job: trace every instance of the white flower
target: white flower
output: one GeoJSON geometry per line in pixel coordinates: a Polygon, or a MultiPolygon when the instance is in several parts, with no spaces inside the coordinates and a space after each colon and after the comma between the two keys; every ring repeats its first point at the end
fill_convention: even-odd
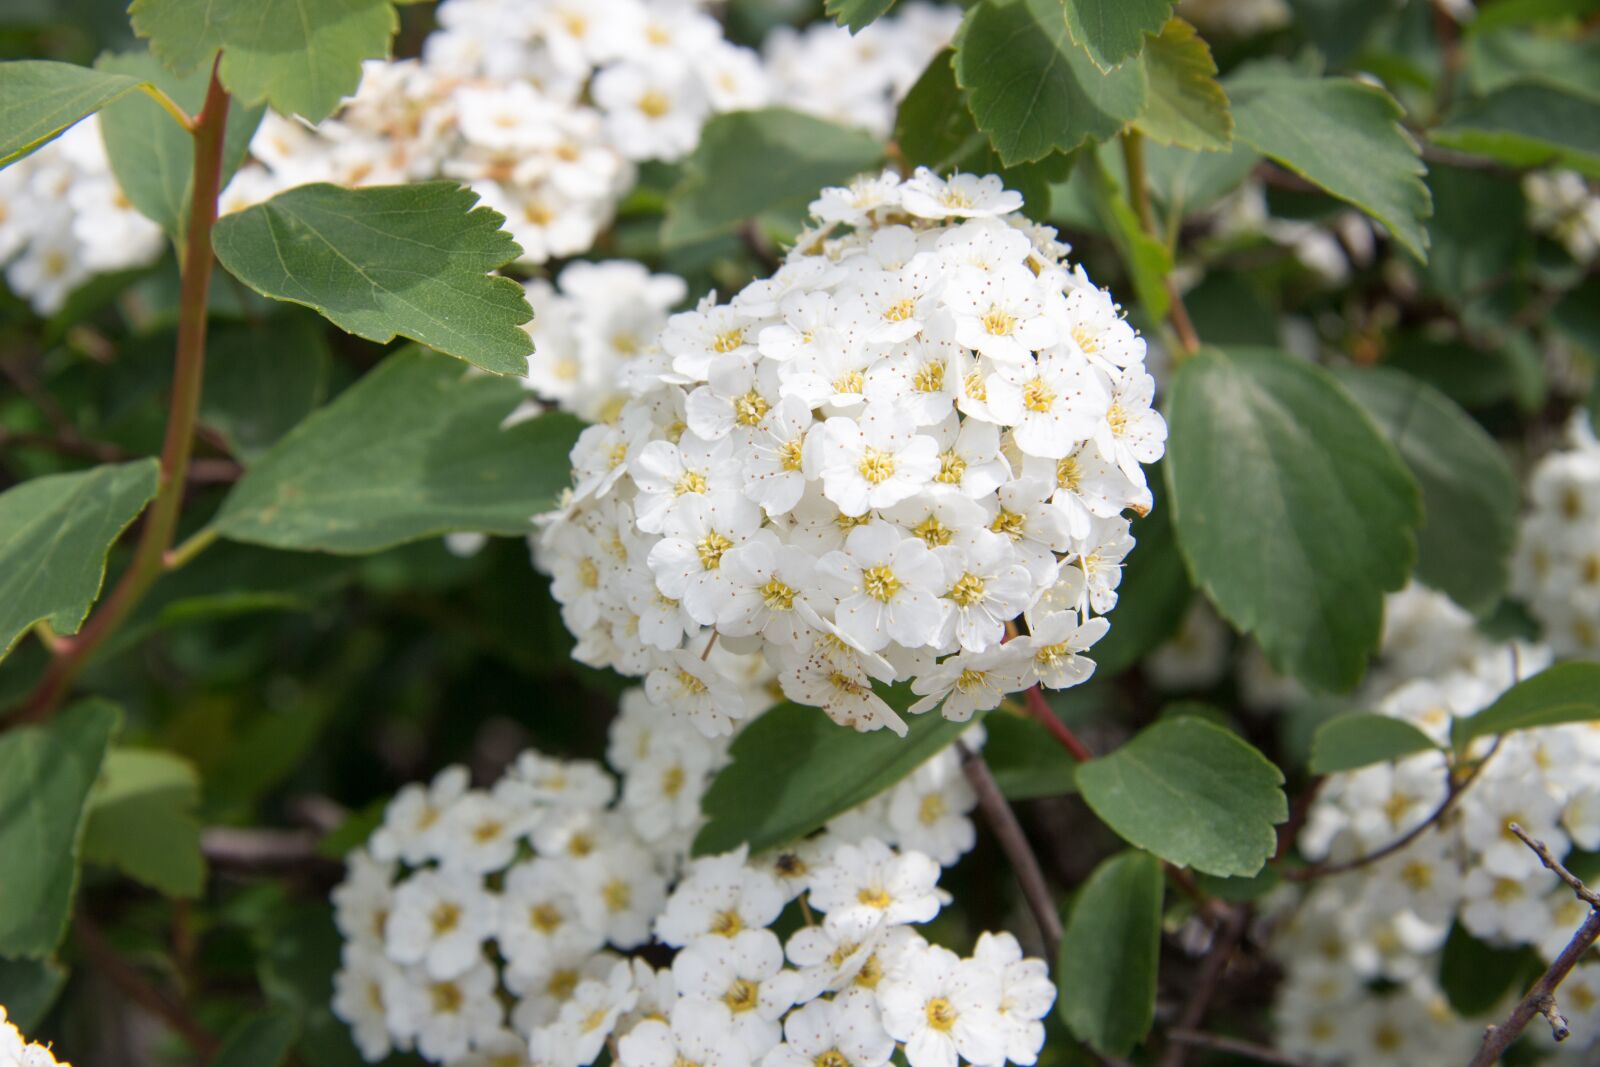
{"type": "Polygon", "coordinates": [[[798,975],[783,969],[784,955],[780,941],[769,929],[746,929],[731,937],[702,936],[678,952],[672,966],[675,988],[684,1000],[702,1000],[723,1005],[731,1015],[734,1032],[746,1046],[752,1059],[759,1059],[780,1041],[780,1019],[796,1000],[798,975]]]}
{"type": "Polygon", "coordinates": [[[713,737],[731,733],[734,723],[748,715],[749,711],[740,692],[733,682],[723,676],[719,668],[692,651],[680,649],[671,653],[669,663],[651,672],[646,679],[646,692],[652,701],[684,716],[706,735],[713,737]]]}
{"type": "Polygon", "coordinates": [[[824,1063],[832,1067],[881,1067],[888,1062],[895,1048],[895,1042],[883,1029],[875,1005],[858,998],[845,998],[838,1001],[813,1000],[790,1014],[784,1021],[784,1042],[772,1050],[762,1062],[763,1067],[812,1067],[824,1063]]]}
{"type": "Polygon", "coordinates": [[[1017,617],[1030,603],[1034,594],[1033,585],[1028,570],[1017,561],[1019,557],[1008,538],[983,529],[977,529],[966,544],[944,546],[934,550],[944,569],[944,590],[942,596],[952,607],[946,612],[944,626],[936,643],[947,647],[953,640],[969,652],[982,652],[1003,640],[1005,623],[1017,617]]]}
{"type": "Polygon", "coordinates": [[[347,872],[344,881],[331,892],[335,921],[341,934],[347,941],[370,947],[380,947],[385,935],[385,925],[392,905],[397,865],[392,861],[375,860],[366,848],[358,848],[347,856],[347,872]]]}
{"type": "Polygon", "coordinates": [[[579,915],[579,899],[566,864],[550,858],[536,858],[513,867],[507,872],[501,894],[495,938],[498,949],[512,967],[532,967],[539,956],[549,952],[595,952],[605,941],[602,930],[583,921],[579,915]]]}
{"type": "Polygon", "coordinates": [[[418,967],[390,973],[382,991],[390,1029],[403,1043],[413,1043],[423,1057],[436,1061],[450,1060],[465,1054],[473,1044],[499,1032],[504,1012],[495,994],[496,974],[486,961],[479,960],[465,971],[449,979],[434,978],[418,967]]]}
{"type": "Polygon", "coordinates": [[[996,418],[1015,427],[1013,433],[1017,446],[1028,455],[1054,459],[1066,456],[1096,433],[1109,408],[1109,398],[1104,383],[1084,361],[1071,357],[1059,348],[1044,352],[1036,362],[1000,363],[986,380],[987,402],[996,418]]]}
{"type": "Polygon", "coordinates": [[[1036,618],[1032,633],[1014,643],[1031,656],[1034,676],[1042,686],[1054,689],[1068,688],[1086,681],[1094,670],[1094,663],[1080,655],[1102,637],[1108,629],[1107,620],[1097,617],[1082,621],[1073,612],[1059,612],[1036,618]]]}
{"type": "Polygon", "coordinates": [[[817,559],[803,550],[781,543],[775,534],[762,529],[746,543],[726,552],[720,566],[729,592],[715,620],[718,632],[733,637],[760,634],[770,641],[792,647],[807,645],[814,630],[815,610],[808,606],[814,588],[817,559]]]}
{"type": "Polygon", "coordinates": [[[613,143],[630,159],[678,159],[690,152],[699,140],[700,127],[709,106],[703,86],[686,72],[667,67],[625,63],[607,67],[596,76],[591,87],[596,101],[606,114],[606,122],[613,143]]]}
{"type": "Polygon", "coordinates": [[[931,642],[939,632],[947,608],[938,595],[944,568],[923,542],[886,523],[874,522],[851,531],[843,551],[830,552],[817,562],[818,579],[839,601],[836,614],[840,631],[866,651],[880,651],[891,639],[912,648],[931,642]]]}
{"type": "Polygon", "coordinates": [[[390,957],[402,964],[423,964],[428,975],[439,980],[457,977],[479,962],[482,943],[494,935],[498,911],[496,898],[485,891],[479,874],[453,871],[426,870],[417,872],[397,887],[385,929],[385,944],[390,957]]]}
{"type": "Polygon", "coordinates": [[[976,796],[961,770],[960,760],[954,751],[948,749],[923,764],[889,793],[888,820],[895,833],[897,846],[903,853],[924,853],[943,866],[950,866],[975,845],[975,827],[968,816],[976,805],[976,796]]]}
{"type": "Polygon", "coordinates": [[[666,879],[660,874],[650,852],[624,841],[608,841],[595,851],[577,860],[571,876],[579,917],[585,926],[601,932],[605,940],[620,948],[634,948],[649,941],[651,925],[666,901],[666,879]]]}
{"type": "Polygon", "coordinates": [[[681,947],[703,936],[734,937],[743,930],[765,928],[776,919],[785,902],[784,893],[769,874],[746,866],[747,850],[742,847],[734,852],[695,860],[685,877],[674,890],[656,923],[656,936],[669,945],[681,947]]]}
{"type": "Polygon", "coordinates": [[[750,1067],[752,1060],[745,1045],[735,1033],[731,1014],[724,1005],[699,1001],[680,1001],[672,1010],[669,1023],[646,1019],[619,1041],[619,1060],[623,1067],[677,1067],[686,1063],[706,1067],[750,1067]]]}
{"type": "Polygon", "coordinates": [[[562,1006],[556,1022],[544,1032],[542,1045],[559,1055],[560,1061],[577,1067],[593,1063],[605,1046],[620,1016],[632,1008],[639,998],[634,988],[632,971],[629,963],[617,961],[604,980],[589,979],[579,983],[570,999],[562,1006]]]}
{"type": "Polygon", "coordinates": [[[1005,1035],[1005,1059],[1022,1067],[1030,1067],[1036,1060],[1046,1038],[1042,1020],[1048,1014],[1056,999],[1056,989],[1044,960],[1023,958],[1021,947],[1011,933],[984,933],[979,936],[973,956],[974,960],[996,971],[1000,978],[1000,1002],[998,1010],[1005,1035]]]}
{"type": "Polygon", "coordinates": [[[826,926],[839,935],[859,939],[878,927],[930,921],[938,912],[942,902],[937,888],[940,866],[926,855],[915,852],[896,853],[880,841],[869,839],[858,845],[841,845],[830,862],[813,873],[810,899],[812,906],[827,913],[826,926]]]}
{"type": "MultiPolygon", "coordinates": [[[[381,952],[355,944],[347,944],[343,951],[341,967],[333,976],[334,993],[331,1005],[334,1014],[350,1026],[355,1044],[367,1061],[376,1062],[386,1057],[394,1047],[394,1039],[388,1027],[385,991],[398,978],[398,967],[381,952]]],[[[0,1049],[0,1063],[7,1062],[0,1049]]]]}
{"type": "Polygon", "coordinates": [[[905,183],[900,192],[901,204],[909,214],[932,219],[1004,215],[1019,210],[1023,204],[1022,195],[1013,191],[1005,190],[1000,179],[994,175],[977,176],[957,173],[948,179],[940,178],[925,167],[919,167],[912,178],[905,183]]]}
{"type": "Polygon", "coordinates": [[[807,439],[805,461],[807,473],[821,477],[825,493],[846,515],[859,516],[871,508],[886,508],[921,491],[939,471],[938,448],[934,438],[915,433],[915,426],[906,414],[887,406],[869,405],[859,418],[830,417],[818,433],[807,439]]]}
{"type": "Polygon", "coordinates": [[[473,791],[458,798],[446,809],[440,824],[438,854],[443,865],[478,874],[506,868],[514,858],[519,838],[531,828],[531,815],[522,807],[505,802],[496,795],[473,791]]]}
{"type": "Polygon", "coordinates": [[[955,312],[954,340],[1001,364],[1020,364],[1033,361],[1034,353],[1054,345],[1057,339],[1057,324],[1046,315],[1043,284],[1025,267],[1010,266],[974,278],[962,287],[962,299],[955,312]]]}
{"type": "Polygon", "coordinates": [[[878,992],[885,1030],[897,1041],[903,1042],[909,1067],[955,1067],[960,1059],[973,1064],[998,1064],[1005,1058],[1007,1034],[1000,1015],[1001,983],[993,969],[975,961],[962,960],[946,948],[928,945],[908,953],[882,983],[878,992]]]}
{"type": "Polygon", "coordinates": [[[911,714],[921,714],[938,706],[944,718],[956,721],[967,721],[977,711],[986,711],[998,707],[1007,694],[1026,688],[1034,678],[1030,648],[1018,641],[1012,641],[981,653],[964,652],[944,660],[932,671],[922,675],[912,684],[912,691],[921,698],[908,709],[911,714]]]}

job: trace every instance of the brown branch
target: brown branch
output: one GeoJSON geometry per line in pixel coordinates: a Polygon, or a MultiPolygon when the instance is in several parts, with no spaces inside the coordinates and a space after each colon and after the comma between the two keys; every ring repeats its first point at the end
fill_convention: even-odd
{"type": "Polygon", "coordinates": [[[1049,705],[1039,685],[1035,684],[1024,692],[1025,707],[1028,714],[1045,726],[1055,740],[1078,762],[1087,762],[1093,758],[1092,752],[1060,719],[1049,705]]]}
{"type": "MultiPolygon", "coordinates": [[[[1228,909],[1215,931],[1212,943],[1203,961],[1200,972],[1193,984],[1189,997],[1172,1031],[1194,1032],[1203,1020],[1221,977],[1244,935],[1246,924],[1245,908],[1236,906],[1228,909]]],[[[1157,1067],[1182,1067],[1191,1046],[1173,1039],[1170,1034],[1168,1042],[1157,1067]]]]}
{"type": "Polygon", "coordinates": [[[116,952],[87,914],[79,913],[73,924],[74,938],[93,965],[93,971],[107,979],[125,997],[164,1022],[185,1041],[199,1058],[210,1061],[218,1049],[217,1039],[194,1019],[180,1003],[157,987],[116,952]]]}
{"type": "Polygon", "coordinates": [[[1551,1025],[1554,1038],[1558,1043],[1571,1034],[1567,1023],[1558,1010],[1555,995],[1560,984],[1600,938],[1600,894],[1590,889],[1557,860],[1543,843],[1532,838],[1517,823],[1511,823],[1510,830],[1538,855],[1542,863],[1570,887],[1579,899],[1590,906],[1590,914],[1563,950],[1514,1008],[1504,1024],[1487,1027],[1482,1045],[1467,1067],[1492,1067],[1537,1014],[1544,1015],[1551,1025]]]}
{"type": "Polygon", "coordinates": [[[1168,1039],[1177,1044],[1213,1050],[1280,1067],[1315,1067],[1307,1061],[1298,1059],[1269,1047],[1237,1039],[1195,1030],[1175,1029],[1168,1031],[1168,1039]]]}
{"type": "Polygon", "coordinates": [[[1013,810],[1005,799],[981,755],[963,741],[957,741],[963,771],[976,794],[978,804],[1016,874],[1025,902],[1034,916],[1050,960],[1055,961],[1063,933],[1058,911],[1047,886],[1037,858],[1013,810]]]}
{"type": "Polygon", "coordinates": [[[242,873],[300,870],[333,874],[342,869],[339,863],[322,855],[318,850],[320,835],[310,830],[287,830],[226,827],[209,827],[201,833],[201,851],[208,862],[215,867],[242,873]]]}

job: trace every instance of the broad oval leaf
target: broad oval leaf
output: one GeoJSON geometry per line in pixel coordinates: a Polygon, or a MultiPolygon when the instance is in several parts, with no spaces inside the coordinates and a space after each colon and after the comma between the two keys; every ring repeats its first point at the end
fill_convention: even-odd
{"type": "Polygon", "coordinates": [[[1576,661],[1556,664],[1510,688],[1488,707],[1471,716],[1454,720],[1451,741],[1458,750],[1463,750],[1477,738],[1568,723],[1600,720],[1600,663],[1576,661]]]}
{"type": "Polygon", "coordinates": [[[22,60],[0,63],[0,168],[27,155],[87,116],[142,87],[139,79],[60,62],[33,60],[22,60]]]}
{"type": "Polygon", "coordinates": [[[87,801],[120,718],[119,710],[105,701],[91,700],[67,709],[46,725],[17,727],[0,735],[0,838],[0,856],[4,857],[4,875],[0,879],[0,956],[36,959],[50,955],[64,935],[78,884],[80,850],[88,808],[87,801]]]}
{"type": "Polygon", "coordinates": [[[230,493],[214,521],[222,537],[280,548],[351,553],[371,552],[416,539],[464,530],[512,536],[528,533],[533,515],[548,509],[569,482],[568,456],[580,426],[566,414],[550,413],[503,429],[499,423],[519,405],[525,395],[517,382],[473,373],[455,361],[422,349],[408,349],[392,356],[325,407],[308,417],[256,462],[230,493]]]}
{"type": "Polygon", "coordinates": [[[1102,141],[1112,136],[1137,115],[1145,97],[1145,77],[1137,62],[1127,62],[1107,72],[1098,68],[1086,50],[1072,41],[1062,16],[1060,0],[988,0],[969,9],[956,36],[954,69],[958,84],[969,92],[970,106],[978,127],[986,133],[1003,163],[1008,166],[1038,160],[1055,152],[1071,151],[1087,140],[1102,141]]]}
{"type": "Polygon", "coordinates": [[[1174,378],[1168,415],[1170,438],[1165,464],[1178,543],[1196,581],[1229,622],[1255,636],[1276,667],[1322,689],[1343,690],[1355,685],[1380,637],[1383,595],[1404,585],[1416,555],[1414,531],[1421,521],[1420,496],[1400,457],[1359,406],[1326,371],[1270,350],[1207,351],[1183,362],[1174,378]]]}
{"type": "Polygon", "coordinates": [[[1151,140],[1201,151],[1222,151],[1232,144],[1233,122],[1228,97],[1216,79],[1217,68],[1207,44],[1197,34],[1194,27],[1180,18],[1172,18],[1146,46],[1141,59],[1149,85],[1144,106],[1133,126],[1151,140]]]}
{"type": "Polygon", "coordinates": [[[77,633],[102,587],[107,551],[156,493],[159,467],[154,458],[118,465],[107,465],[87,471],[35,478],[0,494],[0,657],[9,652],[22,633],[45,619],[59,635],[77,633]]]}
{"type": "Polygon", "coordinates": [[[1444,592],[1473,613],[1485,611],[1499,601],[1509,579],[1509,559],[1515,544],[1520,493],[1515,475],[1501,448],[1475,421],[1440,391],[1402,372],[1386,368],[1361,368],[1338,372],[1339,381],[1360,402],[1399,451],[1421,490],[1424,518],[1418,533],[1417,578],[1444,592]]]}
{"type": "Polygon", "coordinates": [[[1250,876],[1259,871],[1277,847],[1274,825],[1285,820],[1288,812],[1281,771],[1246,741],[1230,731],[1198,717],[1185,715],[1156,722],[1112,753],[1080,765],[1075,776],[1081,795],[1095,813],[1125,840],[1175,864],[1223,877],[1250,876]]]}
{"type": "Polygon", "coordinates": [[[43,1021],[64,988],[68,978],[68,969],[56,960],[0,959],[0,1003],[5,1005],[8,1022],[25,1033],[35,1031],[43,1021]]]}
{"type": "Polygon", "coordinates": [[[347,189],[323,183],[300,186],[218,221],[212,239],[220,263],[244,283],[267,297],[311,306],[344,330],[381,343],[402,335],[496,373],[522,375],[533,344],[520,325],[533,317],[521,286],[511,279],[489,275],[522,254],[514,239],[501,228],[503,215],[477,204],[477,194],[452,182],[347,189]]]}
{"type": "Polygon", "coordinates": [[[1172,0],[1064,0],[1065,20],[1073,40],[1086,51],[1100,70],[1109,70],[1127,59],[1138,55],[1146,45],[1145,37],[1158,34],[1172,12],[1172,0]]]}
{"type": "Polygon", "coordinates": [[[699,145],[684,163],[683,177],[667,199],[661,239],[669,246],[688,244],[731,232],[745,220],[775,216],[800,224],[820,187],[843,184],[859,173],[880,165],[884,146],[863,131],[790,110],[773,108],[725,113],[712,118],[703,129],[699,145]]]}
{"type": "Polygon", "coordinates": [[[1309,768],[1313,774],[1323,775],[1352,770],[1377,763],[1395,760],[1438,747],[1429,737],[1411,723],[1386,715],[1368,712],[1351,712],[1329,720],[1318,727],[1313,738],[1309,768]]]}
{"type": "Polygon", "coordinates": [[[1485,156],[1514,167],[1561,166],[1581,171],[1590,177],[1600,177],[1600,100],[1545,82],[1527,81],[1505,86],[1467,105],[1431,134],[1431,139],[1438,144],[1485,156]]]}
{"type": "MultiPolygon", "coordinates": [[[[908,719],[909,733],[903,739],[885,729],[861,735],[832,721],[818,709],[785,702],[765,712],[736,736],[730,748],[731,762],[716,776],[701,801],[707,821],[694,840],[695,855],[722,853],[747,843],[753,854],[792,842],[822,827],[828,820],[888,789],[956,739],[970,723],[951,722],[933,713],[908,719]]],[[[906,701],[890,697],[890,704],[903,708],[906,701]]]]}
{"type": "Polygon", "coordinates": [[[1425,260],[1428,238],[1423,222],[1431,213],[1430,195],[1420,176],[1426,171],[1415,143],[1399,123],[1403,113],[1398,103],[1383,89],[1347,78],[1312,76],[1280,62],[1266,61],[1248,65],[1225,80],[1225,87],[1232,102],[1236,137],[1332,194],[1379,220],[1402,246],[1419,260],[1425,260]]]}
{"type": "Polygon", "coordinates": [[[172,898],[196,898],[203,888],[206,868],[200,849],[200,825],[196,813],[200,798],[199,777],[193,766],[180,756],[159,750],[114,748],[107,754],[100,778],[90,799],[90,815],[82,846],[85,861],[114,866],[133,879],[172,898]]]}
{"type": "Polygon", "coordinates": [[[1105,860],[1094,871],[1076,896],[1062,939],[1057,964],[1057,1011],[1074,1035],[1108,1056],[1125,1056],[1146,1038],[1153,1022],[1161,929],[1163,878],[1161,864],[1148,853],[1129,850],[1105,860]]]}

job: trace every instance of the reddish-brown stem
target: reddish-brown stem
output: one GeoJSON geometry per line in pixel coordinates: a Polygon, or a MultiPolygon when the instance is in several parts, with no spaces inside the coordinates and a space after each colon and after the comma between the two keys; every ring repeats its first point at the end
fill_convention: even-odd
{"type": "Polygon", "coordinates": [[[132,559],[113,590],[78,635],[62,639],[49,668],[16,718],[21,721],[40,721],[52,714],[95,649],[123,623],[165,569],[165,556],[173,541],[187,481],[202,388],[209,286],[214,260],[210,237],[216,217],[229,98],[219,81],[215,62],[203,109],[193,122],[194,156],[190,215],[183,254],[177,346],[172,393],[161,457],[157,493],[147,513],[132,559]]]}
{"type": "Polygon", "coordinates": [[[1063,931],[1056,905],[1050,893],[1038,860],[1014,812],[1002,794],[981,754],[962,741],[956,743],[964,773],[976,796],[980,808],[1012,866],[1026,903],[1035,918],[1049,959],[1053,962],[1057,954],[1063,931]]]}
{"type": "Polygon", "coordinates": [[[1056,715],[1047,702],[1039,685],[1036,684],[1024,692],[1026,710],[1031,716],[1043,724],[1057,742],[1078,762],[1087,762],[1093,758],[1093,754],[1056,715]]]}

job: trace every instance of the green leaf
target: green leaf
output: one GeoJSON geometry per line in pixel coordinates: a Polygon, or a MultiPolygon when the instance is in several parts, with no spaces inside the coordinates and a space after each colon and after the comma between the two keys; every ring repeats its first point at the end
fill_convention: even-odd
{"type": "Polygon", "coordinates": [[[1107,140],[1138,114],[1145,98],[1145,77],[1138,63],[1129,62],[1103,73],[1087,51],[1071,41],[1058,0],[985,0],[968,11],[955,38],[955,74],[958,84],[968,91],[973,116],[1007,166],[1041,159],[1053,152],[1069,151],[1088,141],[1107,140]]]}
{"type": "Polygon", "coordinates": [[[88,471],[35,478],[0,494],[0,643],[0,656],[10,651],[20,635],[45,619],[59,635],[77,633],[102,587],[107,551],[156,492],[159,463],[153,458],[124,464],[101,466],[88,471]]]}
{"type": "Polygon", "coordinates": [[[1554,665],[1507,690],[1493,704],[1471,716],[1457,719],[1453,722],[1452,741],[1458,751],[1464,750],[1477,738],[1523,730],[1600,719],[1600,662],[1568,662],[1554,665]]]}
{"type": "Polygon", "coordinates": [[[1352,712],[1328,720],[1318,727],[1313,738],[1309,768],[1312,774],[1323,775],[1353,770],[1377,763],[1396,760],[1439,747],[1425,734],[1408,722],[1390,716],[1367,712],[1352,712]]]}
{"type": "Polygon", "coordinates": [[[789,110],[775,108],[727,113],[713,117],[703,129],[699,145],[683,166],[683,177],[667,199],[661,239],[667,246],[681,246],[731,232],[743,221],[775,213],[799,220],[822,186],[843,185],[856,175],[880,165],[884,147],[866,132],[789,110]]]}
{"type": "Polygon", "coordinates": [[[245,104],[267,103],[284,115],[299,115],[315,123],[325,118],[359,85],[362,60],[386,58],[399,20],[389,0],[135,0],[129,9],[135,31],[150,42],[151,51],[169,69],[182,76],[203,67],[220,48],[223,52],[219,73],[224,86],[245,104]]]}
{"type": "Polygon", "coordinates": [[[247,464],[254,462],[325,399],[331,357],[323,333],[314,320],[302,314],[275,316],[256,326],[232,324],[214,328],[209,337],[205,388],[201,406],[201,419],[223,437],[231,451],[247,464]]]}
{"type": "Polygon", "coordinates": [[[983,749],[984,758],[1002,794],[1012,801],[1066,794],[1076,792],[1075,778],[1076,762],[1052,737],[1044,725],[1033,719],[1014,714],[996,713],[985,719],[986,740],[983,749]]]}
{"type": "Polygon", "coordinates": [[[287,1058],[299,1033],[299,1020],[294,1012],[278,1009],[258,1013],[244,1018],[227,1033],[219,1050],[211,1061],[211,1067],[279,1067],[287,1058]]]}
{"type": "Polygon", "coordinates": [[[1560,166],[1575,169],[1591,177],[1600,177],[1600,101],[1553,84],[1525,81],[1506,86],[1462,108],[1431,134],[1432,141],[1444,146],[1482,155],[1514,167],[1560,166]]]}
{"type": "Polygon", "coordinates": [[[1509,559],[1515,543],[1520,496],[1517,479],[1501,447],[1469,416],[1444,394],[1402,372],[1384,368],[1361,368],[1340,372],[1337,378],[1374,419],[1404,459],[1422,493],[1424,520],[1418,534],[1417,578],[1444,592],[1473,613],[1485,611],[1500,599],[1509,579],[1509,559]]]}
{"type": "Polygon", "coordinates": [[[1181,363],[1172,385],[1166,467],[1178,544],[1198,585],[1237,630],[1255,635],[1275,667],[1322,689],[1346,690],[1361,678],[1367,657],[1379,644],[1384,594],[1404,585],[1416,555],[1414,530],[1421,522],[1420,496],[1398,453],[1328,372],[1272,351],[1238,349],[1203,352],[1181,363]]]}
{"type": "Polygon", "coordinates": [[[1526,223],[1525,199],[1520,182],[1513,177],[1472,168],[1433,164],[1427,176],[1435,211],[1429,223],[1430,252],[1424,275],[1430,287],[1460,305],[1469,305],[1493,294],[1496,288],[1523,269],[1533,245],[1533,236],[1526,223]]]}
{"type": "MultiPolygon", "coordinates": [[[[261,988],[273,1004],[298,1015],[302,1024],[296,1052],[308,1067],[363,1067],[365,1062],[354,1045],[350,1027],[332,1014],[333,974],[339,967],[344,940],[335,927],[328,906],[301,902],[283,910],[261,936],[258,971],[261,988]]],[[[386,1063],[417,1062],[391,1057],[386,1063]]]]}
{"type": "Polygon", "coordinates": [[[839,25],[847,27],[852,34],[858,33],[868,25],[888,12],[896,0],[825,0],[825,10],[839,25]]]}
{"type": "MultiPolygon", "coordinates": [[[[698,855],[721,853],[747,843],[752,853],[787,844],[823,826],[828,820],[886,790],[956,739],[969,723],[951,722],[933,713],[909,719],[909,735],[902,739],[886,729],[862,735],[832,722],[820,709],[785,703],[768,710],[737,735],[730,748],[731,762],[716,776],[701,801],[707,821],[694,840],[693,852],[698,855]]],[[[890,698],[891,705],[903,708],[906,702],[890,698]]]]}
{"type": "Polygon", "coordinates": [[[90,815],[83,842],[84,860],[116,867],[133,879],[169,897],[198,898],[204,886],[206,867],[200,851],[200,825],[195,812],[200,798],[198,773],[185,759],[164,751],[114,748],[106,756],[101,777],[90,799],[90,815]]]}
{"type": "Polygon", "coordinates": [[[1312,76],[1276,62],[1250,63],[1224,82],[1233,106],[1236,137],[1337,197],[1381,221],[1397,241],[1419,260],[1426,260],[1427,234],[1422,221],[1432,212],[1429,192],[1421,177],[1425,170],[1415,143],[1400,124],[1402,109],[1384,89],[1346,78],[1312,76]]]}
{"type": "Polygon", "coordinates": [[[0,735],[0,836],[0,856],[6,857],[0,879],[0,955],[36,959],[50,955],[64,935],[77,887],[81,843],[88,809],[86,803],[121,713],[106,701],[90,700],[66,710],[47,725],[17,727],[0,735]]]}
{"type": "Polygon", "coordinates": [[[1202,873],[1196,875],[1196,884],[1203,893],[1229,902],[1243,902],[1260,900],[1282,884],[1282,877],[1274,867],[1266,866],[1253,877],[1222,878],[1202,873]]]}
{"type": "Polygon", "coordinates": [[[0,959],[0,1005],[4,1005],[8,1021],[25,1034],[36,1031],[64,988],[69,974],[65,966],[54,960],[0,959]]]}
{"type": "Polygon", "coordinates": [[[1075,1036],[1107,1055],[1124,1057],[1146,1038],[1153,1022],[1160,945],[1163,881],[1161,864],[1150,854],[1129,850],[1109,858],[1096,868],[1077,895],[1062,938],[1057,965],[1057,1011],[1075,1036]]]}
{"type": "Polygon", "coordinates": [[[1222,877],[1253,876],[1277,848],[1274,825],[1288,818],[1281,771],[1241,737],[1198,716],[1181,716],[1159,721],[1110,754],[1080,765],[1076,773],[1080,793],[1093,811],[1125,840],[1173,863],[1222,877]]]}
{"type": "MultiPolygon", "coordinates": [[[[108,106],[100,128],[108,159],[120,187],[132,205],[174,237],[182,232],[187,221],[193,168],[193,137],[152,99],[137,95],[108,106]]],[[[101,56],[95,65],[98,70],[132,77],[156,85],[191,115],[200,112],[205,97],[210,73],[199,71],[185,77],[175,76],[145,52],[101,56]]],[[[242,162],[263,113],[262,108],[231,107],[226,128],[221,184],[225,186],[242,162]]]]}
{"type": "Polygon", "coordinates": [[[384,344],[400,334],[498,374],[523,375],[533,342],[519,326],[533,317],[521,287],[513,280],[488,274],[521,255],[515,241],[501,227],[503,216],[476,203],[477,195],[451,181],[349,189],[322,183],[297,187],[218,221],[212,239],[220,263],[247,285],[266,296],[312,307],[345,330],[384,344]]]}
{"type": "Polygon", "coordinates": [[[1089,189],[1103,226],[1115,245],[1130,275],[1140,304],[1149,320],[1157,322],[1165,320],[1172,299],[1165,283],[1174,266],[1171,252],[1161,240],[1145,231],[1138,216],[1102,157],[1097,154],[1091,162],[1089,189]]]}
{"type": "Polygon", "coordinates": [[[1146,46],[1145,37],[1157,35],[1168,21],[1172,8],[1172,0],[1064,0],[1065,20],[1073,41],[1085,49],[1099,70],[1107,71],[1129,58],[1139,55],[1146,46]]]}
{"type": "Polygon", "coordinates": [[[1483,1015],[1496,1007],[1507,994],[1532,982],[1544,968],[1538,954],[1530,945],[1511,948],[1493,947],[1475,938],[1458,921],[1452,927],[1440,953],[1438,964],[1438,981],[1452,1008],[1465,1018],[1483,1015]]]}
{"type": "Polygon", "coordinates": [[[27,155],[86,117],[142,87],[138,79],[55,61],[20,60],[0,63],[0,168],[27,155]]]}
{"type": "Polygon", "coordinates": [[[1149,85],[1143,110],[1134,121],[1135,128],[1154,141],[1204,151],[1222,151],[1232,144],[1233,122],[1228,97],[1216,79],[1217,68],[1207,44],[1197,34],[1194,27],[1180,18],[1172,18],[1147,45],[1142,60],[1149,85]]]}
{"type": "Polygon", "coordinates": [[[528,533],[532,515],[549,508],[569,481],[567,456],[580,428],[574,418],[551,413],[502,430],[499,424],[525,397],[518,382],[475,374],[450,359],[419,349],[406,349],[391,356],[328,405],[304,420],[259,460],[233,488],[214,521],[219,533],[231,539],[286,549],[363,553],[462,529],[512,536],[528,533]]]}
{"type": "MultiPolygon", "coordinates": [[[[1165,207],[1168,215],[1180,218],[1206,208],[1241,185],[1260,159],[1259,155],[1235,138],[1227,151],[1197,151],[1152,143],[1145,145],[1147,178],[1153,197],[1165,207]]],[[[1233,278],[1232,274],[1211,273],[1206,280],[1220,277],[1233,278]]]]}

